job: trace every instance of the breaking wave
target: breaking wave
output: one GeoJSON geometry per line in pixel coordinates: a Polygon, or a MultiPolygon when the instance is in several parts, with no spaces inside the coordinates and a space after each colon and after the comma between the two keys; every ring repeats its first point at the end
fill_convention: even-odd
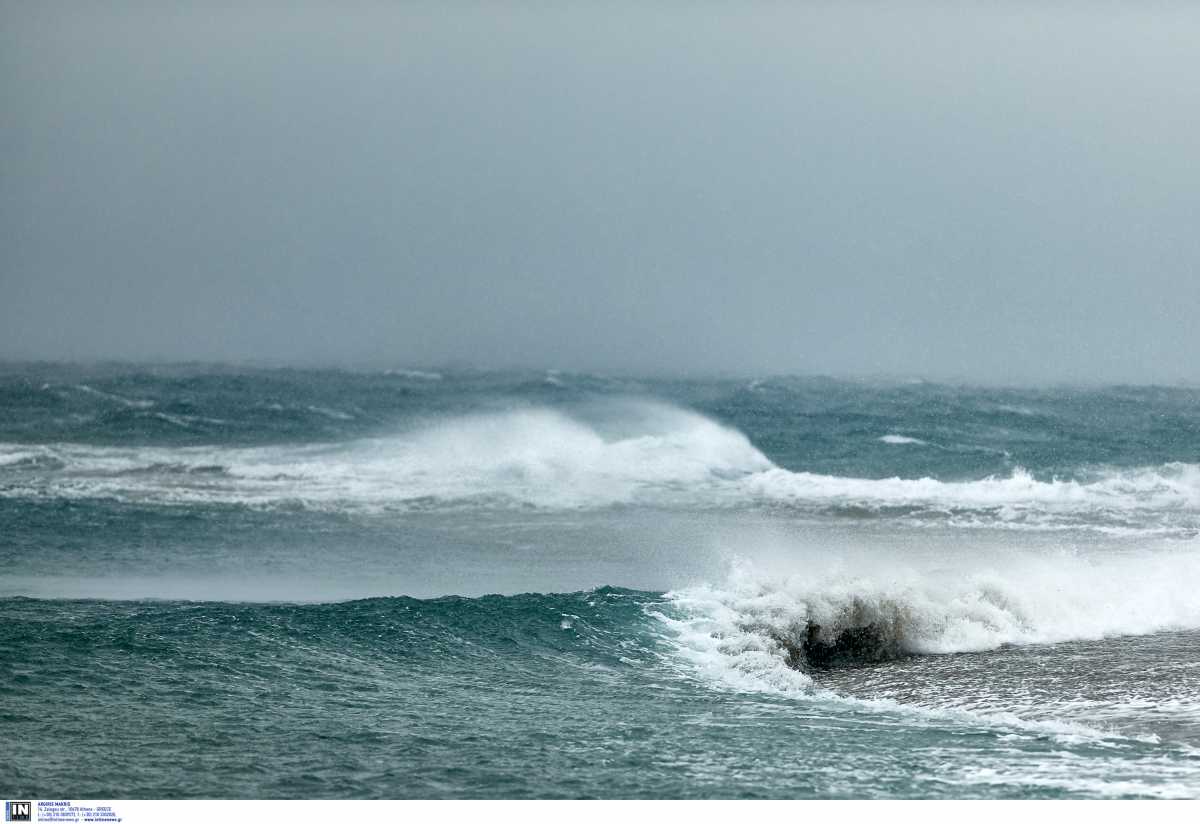
{"type": "Polygon", "coordinates": [[[999,525],[1018,528],[1087,527],[1116,531],[1194,530],[1200,526],[1200,465],[1183,463],[1130,469],[1093,470],[1070,479],[1039,479],[1018,466],[1008,476],[949,482],[932,478],[855,478],[788,470],[773,463],[742,433],[687,410],[650,402],[612,402],[568,411],[527,408],[439,420],[393,436],[322,445],[246,447],[108,447],[67,444],[36,445],[0,444],[0,495],[11,497],[103,497],[163,503],[211,502],[269,506],[282,503],[322,508],[494,505],[548,508],[592,508],[634,504],[682,507],[784,507],[817,513],[954,524],[958,526],[999,525]]]}
{"type": "Polygon", "coordinates": [[[6,495],[35,494],[70,497],[109,496],[184,502],[204,501],[257,504],[285,501],[316,505],[493,502],[552,508],[580,508],[639,502],[657,497],[678,502],[698,495],[710,497],[742,477],[774,467],[743,435],[693,413],[656,404],[641,403],[598,406],[583,416],[538,408],[461,417],[436,423],[393,437],[362,440],[343,445],[237,448],[183,447],[99,447],[63,444],[48,446],[0,445],[0,465],[21,465],[35,457],[60,461],[67,471],[38,478],[16,478],[0,487],[6,495]],[[208,478],[202,483],[180,483],[181,468],[220,468],[220,479],[208,478]],[[176,471],[155,476],[149,470],[170,465],[176,471]],[[143,469],[136,484],[128,478],[143,469]]]}
{"type": "Polygon", "coordinates": [[[703,585],[668,593],[674,612],[657,616],[674,631],[681,654],[714,680],[742,690],[787,692],[811,687],[814,673],[831,666],[865,664],[909,655],[980,652],[1008,645],[1051,644],[1200,628],[1200,560],[1193,547],[1083,558],[1069,553],[1041,554],[1012,553],[1001,558],[965,555],[940,565],[876,553],[861,569],[848,569],[844,557],[816,558],[805,572],[782,574],[741,562],[722,586],[703,585]]]}
{"type": "Polygon", "coordinates": [[[1005,525],[1016,527],[1091,526],[1115,532],[1173,527],[1187,531],[1196,529],[1200,512],[1200,465],[1173,462],[1159,467],[1093,470],[1089,480],[1061,479],[1040,480],[1019,466],[1007,477],[991,476],[977,480],[951,482],[928,478],[861,479],[789,471],[776,467],[743,479],[742,488],[747,497],[786,504],[822,506],[827,509],[910,517],[917,520],[933,515],[947,518],[958,526],[1005,525]]]}
{"type": "Polygon", "coordinates": [[[888,434],[879,438],[880,442],[891,445],[926,445],[927,442],[917,438],[895,434],[888,434]]]}

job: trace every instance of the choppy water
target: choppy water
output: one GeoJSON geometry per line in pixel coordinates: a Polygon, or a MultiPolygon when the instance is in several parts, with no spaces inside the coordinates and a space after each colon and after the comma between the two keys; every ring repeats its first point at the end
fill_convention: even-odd
{"type": "Polygon", "coordinates": [[[817,379],[627,380],[561,373],[371,372],[11,364],[0,369],[0,731],[9,743],[0,782],[8,795],[53,796],[1017,797],[1200,796],[1200,390],[1183,388],[1007,389],[817,379]]]}

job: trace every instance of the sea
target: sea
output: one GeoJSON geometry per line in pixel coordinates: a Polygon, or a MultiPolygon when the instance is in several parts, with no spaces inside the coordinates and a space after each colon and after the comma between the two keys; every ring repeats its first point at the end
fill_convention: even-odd
{"type": "Polygon", "coordinates": [[[670,380],[538,370],[303,369],[260,366],[12,363],[0,366],[0,790],[8,798],[1194,798],[1200,796],[1200,388],[1184,386],[991,387],[909,380],[744,375],[670,380]]]}

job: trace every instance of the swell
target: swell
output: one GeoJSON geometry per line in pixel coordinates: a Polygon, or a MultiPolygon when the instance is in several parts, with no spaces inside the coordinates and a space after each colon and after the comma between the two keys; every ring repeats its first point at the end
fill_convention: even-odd
{"type": "Polygon", "coordinates": [[[569,655],[581,662],[606,663],[649,655],[656,641],[656,623],[646,615],[646,606],[662,602],[659,594],[607,587],[576,593],[419,599],[400,596],[318,604],[273,604],[229,602],[54,600],[19,597],[0,598],[0,645],[41,657],[70,656],[85,652],[112,651],[166,660],[205,659],[214,649],[235,658],[240,648],[266,649],[310,665],[312,656],[389,660],[425,667],[525,668],[537,660],[569,655]]]}
{"type": "MultiPolygon", "coordinates": [[[[130,688],[128,672],[173,673],[203,682],[185,700],[202,702],[224,691],[321,697],[338,693],[346,700],[366,700],[421,682],[415,691],[486,690],[498,680],[525,691],[533,680],[549,689],[573,690],[581,682],[608,683],[621,690],[680,689],[683,682],[709,690],[781,694],[789,698],[837,704],[852,711],[922,719],[922,723],[1023,731],[1070,740],[1098,740],[1118,735],[1082,721],[1011,712],[1002,706],[969,711],[942,699],[917,704],[828,692],[814,676],[822,665],[880,663],[878,652],[837,661],[813,661],[813,640],[826,630],[841,638],[865,628],[888,636],[897,656],[934,651],[927,642],[939,639],[938,621],[917,614],[923,607],[899,593],[887,598],[871,597],[861,582],[851,587],[751,579],[744,570],[720,588],[706,587],[663,595],[608,587],[575,593],[421,599],[394,597],[321,604],[0,599],[0,644],[20,661],[32,662],[56,684],[84,659],[102,663],[89,669],[90,688],[112,692],[130,688]]],[[[0,685],[16,706],[39,701],[46,685],[17,676],[0,685]]],[[[965,599],[965,590],[943,596],[941,624],[964,617],[950,602],[965,599]]],[[[1028,636],[1038,643],[1059,640],[1082,632],[1071,629],[1028,636]]],[[[1144,594],[1112,606],[1135,612],[1144,594]]],[[[1150,631],[1149,622],[1106,629],[1150,631]]],[[[1031,614],[1028,630],[1036,630],[1039,618],[1031,614]]]]}

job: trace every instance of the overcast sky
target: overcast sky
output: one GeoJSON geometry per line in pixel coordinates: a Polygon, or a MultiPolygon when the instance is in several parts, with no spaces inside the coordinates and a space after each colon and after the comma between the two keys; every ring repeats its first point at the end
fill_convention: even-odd
{"type": "Polygon", "coordinates": [[[334,363],[519,365],[642,372],[895,374],[984,380],[1200,381],[1200,5],[997,3],[490,3],[380,4],[52,3],[0,2],[0,358],[258,359],[334,363]]]}

